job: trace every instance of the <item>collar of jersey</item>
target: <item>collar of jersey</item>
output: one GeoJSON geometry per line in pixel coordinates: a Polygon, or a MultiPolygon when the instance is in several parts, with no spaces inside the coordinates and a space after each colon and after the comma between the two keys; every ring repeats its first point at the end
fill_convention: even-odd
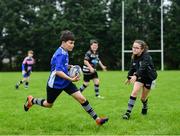
{"type": "Polygon", "coordinates": [[[60,47],[63,51],[67,52],[69,51],[67,51],[62,47],[60,47]]]}

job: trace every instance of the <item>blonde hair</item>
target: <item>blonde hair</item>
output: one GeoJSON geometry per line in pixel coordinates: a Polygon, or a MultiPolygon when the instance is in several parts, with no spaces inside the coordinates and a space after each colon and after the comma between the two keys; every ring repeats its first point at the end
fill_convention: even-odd
{"type": "Polygon", "coordinates": [[[33,50],[29,50],[28,53],[29,54],[33,54],[34,53],[33,50]]]}

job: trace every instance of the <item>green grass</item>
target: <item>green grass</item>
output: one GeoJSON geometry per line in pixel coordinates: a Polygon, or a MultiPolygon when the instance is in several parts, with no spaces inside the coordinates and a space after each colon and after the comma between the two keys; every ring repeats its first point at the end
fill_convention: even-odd
{"type": "MultiPolygon", "coordinates": [[[[85,90],[84,95],[89,101],[92,106],[99,115],[109,117],[109,122],[102,127],[96,126],[95,122],[90,117],[81,107],[77,102],[64,92],[59,96],[54,104],[53,108],[49,109],[43,108],[39,106],[33,106],[29,112],[24,112],[23,107],[26,97],[30,94],[36,97],[46,98],[46,92],[45,87],[49,72],[33,72],[31,76],[30,85],[30,89],[25,89],[22,85],[19,90],[15,90],[14,87],[15,83],[21,78],[21,72],[13,73],[0,73],[0,135],[13,135],[17,134],[24,135],[78,135],[82,134],[91,135],[89,134],[98,135],[139,135],[137,134],[146,135],[154,135],[158,134],[165,135],[173,134],[175,135],[180,134],[180,98],[179,94],[180,90],[180,71],[173,71],[159,72],[156,89],[152,90],[149,99],[149,114],[145,116],[140,115],[142,105],[139,98],[137,100],[130,120],[122,120],[121,115],[126,111],[128,99],[133,85],[128,86],[124,84],[127,72],[114,71],[116,72],[99,72],[99,76],[101,81],[100,88],[101,95],[105,96],[105,100],[99,100],[94,97],[93,85],[92,81],[89,87],[85,90]]],[[[78,87],[81,85],[82,81],[76,84],[78,87]]]]}

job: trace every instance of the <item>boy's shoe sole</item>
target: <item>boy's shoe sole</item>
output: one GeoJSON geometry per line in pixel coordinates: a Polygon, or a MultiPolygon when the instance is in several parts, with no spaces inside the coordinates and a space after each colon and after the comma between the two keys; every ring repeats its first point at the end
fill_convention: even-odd
{"type": "Polygon", "coordinates": [[[96,124],[100,126],[107,122],[109,119],[105,117],[106,118],[100,118],[96,120],[96,124]]]}
{"type": "Polygon", "coordinates": [[[32,101],[33,97],[32,96],[28,96],[26,101],[24,105],[24,110],[27,111],[31,108],[33,104],[32,105],[32,101]]]}

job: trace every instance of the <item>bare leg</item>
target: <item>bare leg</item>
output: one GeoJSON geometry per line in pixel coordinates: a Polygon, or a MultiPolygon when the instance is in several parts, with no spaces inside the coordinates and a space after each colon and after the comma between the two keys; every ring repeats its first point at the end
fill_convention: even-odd
{"type": "Polygon", "coordinates": [[[18,89],[20,85],[27,81],[29,79],[27,78],[23,78],[23,79],[16,83],[15,88],[18,89]]]}
{"type": "Polygon", "coordinates": [[[131,95],[131,96],[136,97],[137,97],[138,94],[143,85],[143,84],[139,82],[135,82],[134,85],[131,95]]]}
{"type": "Polygon", "coordinates": [[[73,92],[72,97],[77,100],[80,104],[83,104],[86,100],[86,99],[82,94],[80,91],[78,91],[74,93],[73,92]]]}
{"type": "Polygon", "coordinates": [[[142,101],[146,101],[149,93],[150,91],[150,89],[148,89],[145,87],[143,87],[143,90],[141,95],[141,99],[142,101]]]}

